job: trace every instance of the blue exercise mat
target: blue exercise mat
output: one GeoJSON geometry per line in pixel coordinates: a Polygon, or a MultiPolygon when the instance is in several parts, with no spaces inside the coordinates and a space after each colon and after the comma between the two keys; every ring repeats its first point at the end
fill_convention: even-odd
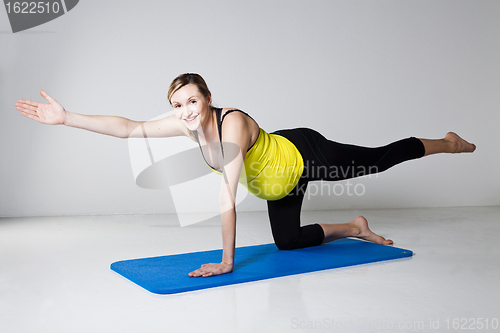
{"type": "Polygon", "coordinates": [[[204,278],[200,277],[189,277],[188,273],[197,269],[203,264],[220,262],[222,257],[222,249],[216,250],[121,261],[111,264],[111,269],[149,291],[158,294],[170,294],[266,279],[309,272],[349,266],[413,256],[412,251],[353,239],[341,239],[323,245],[300,249],[286,251],[278,250],[275,243],[235,248],[235,265],[232,273],[204,278]]]}

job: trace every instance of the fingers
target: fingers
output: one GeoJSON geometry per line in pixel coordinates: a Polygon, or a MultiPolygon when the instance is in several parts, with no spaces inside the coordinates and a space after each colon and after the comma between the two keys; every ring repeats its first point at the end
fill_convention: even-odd
{"type": "Polygon", "coordinates": [[[36,110],[38,106],[40,103],[33,101],[21,99],[17,101],[15,104],[15,105],[18,109],[18,110],[23,111],[18,108],[24,109],[27,109],[36,110]]]}
{"type": "MultiPolygon", "coordinates": [[[[18,103],[15,103],[17,110],[28,113],[33,114],[34,114],[38,107],[31,104],[23,103],[16,102],[18,103]]],[[[27,101],[30,102],[32,101],[27,101]]],[[[35,101],[34,103],[36,103],[35,101]]]]}
{"type": "Polygon", "coordinates": [[[22,115],[26,117],[34,120],[39,121],[39,117],[35,115],[30,114],[23,112],[22,111],[22,115]]]}
{"type": "Polygon", "coordinates": [[[198,277],[202,275],[202,269],[200,269],[202,268],[198,269],[194,271],[189,273],[188,275],[191,277],[198,277]]]}
{"type": "Polygon", "coordinates": [[[38,102],[24,99],[19,99],[17,103],[15,104],[28,104],[34,106],[36,106],[41,103],[38,102]]]}
{"type": "Polygon", "coordinates": [[[212,263],[208,264],[204,264],[198,269],[188,274],[191,277],[197,277],[201,276],[203,277],[207,277],[224,274],[232,272],[232,265],[230,265],[223,263],[220,264],[216,263],[212,263]]]}
{"type": "Polygon", "coordinates": [[[197,277],[201,276],[205,277],[209,275],[206,275],[210,273],[210,271],[204,268],[200,268],[188,274],[189,276],[193,277],[197,277]]]}
{"type": "Polygon", "coordinates": [[[204,277],[208,277],[222,274],[222,270],[219,266],[221,265],[217,264],[209,263],[211,264],[204,264],[198,269],[188,274],[191,277],[197,277],[201,276],[204,277]]]}
{"type": "Polygon", "coordinates": [[[204,276],[205,273],[206,275],[206,272],[200,269],[196,270],[188,274],[191,277],[197,277],[204,276]]]}

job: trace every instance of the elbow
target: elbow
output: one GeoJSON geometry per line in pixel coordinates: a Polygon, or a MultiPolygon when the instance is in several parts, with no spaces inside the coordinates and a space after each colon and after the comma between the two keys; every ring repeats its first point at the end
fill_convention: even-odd
{"type": "Polygon", "coordinates": [[[132,127],[131,120],[127,119],[124,124],[121,132],[117,137],[122,139],[129,138],[131,135],[131,129],[132,127]]]}
{"type": "Polygon", "coordinates": [[[141,126],[143,122],[139,122],[124,118],[126,120],[125,121],[122,128],[123,129],[118,137],[123,139],[130,138],[143,138],[144,134],[141,126]]]}
{"type": "Polygon", "coordinates": [[[221,197],[219,200],[219,207],[220,213],[223,213],[231,210],[235,210],[235,204],[234,200],[230,200],[230,198],[225,198],[221,197]]]}
{"type": "Polygon", "coordinates": [[[129,137],[128,133],[125,131],[119,131],[119,132],[113,135],[111,136],[113,136],[120,139],[124,139],[129,137]]]}

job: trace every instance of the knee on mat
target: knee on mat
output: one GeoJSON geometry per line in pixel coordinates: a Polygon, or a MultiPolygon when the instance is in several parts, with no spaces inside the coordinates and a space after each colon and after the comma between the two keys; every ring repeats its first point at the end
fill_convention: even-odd
{"type": "Polygon", "coordinates": [[[289,240],[275,240],[275,243],[279,250],[290,250],[297,249],[298,247],[295,241],[289,240]]]}

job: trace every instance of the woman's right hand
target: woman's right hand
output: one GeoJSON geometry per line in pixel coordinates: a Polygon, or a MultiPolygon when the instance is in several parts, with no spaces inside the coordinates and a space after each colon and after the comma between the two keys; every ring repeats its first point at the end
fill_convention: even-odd
{"type": "Polygon", "coordinates": [[[66,112],[64,108],[54,99],[49,96],[49,95],[42,90],[41,89],[40,93],[42,97],[46,99],[50,103],[41,103],[33,101],[23,99],[19,99],[17,103],[15,103],[17,110],[21,111],[22,115],[34,120],[44,124],[56,125],[57,124],[64,124],[66,112]]]}

